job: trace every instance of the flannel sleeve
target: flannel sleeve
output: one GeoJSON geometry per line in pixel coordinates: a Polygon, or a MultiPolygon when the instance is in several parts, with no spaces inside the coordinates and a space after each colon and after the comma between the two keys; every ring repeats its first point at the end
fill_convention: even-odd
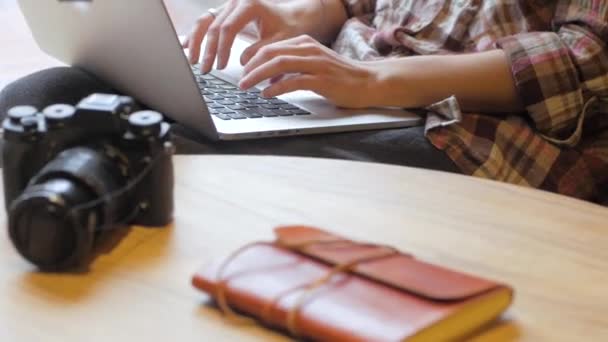
{"type": "Polygon", "coordinates": [[[348,17],[350,18],[372,13],[375,12],[376,0],[341,0],[346,10],[348,17]]]}
{"type": "Polygon", "coordinates": [[[598,115],[596,108],[606,108],[606,106],[592,106],[595,102],[608,99],[608,0],[591,0],[563,1],[559,0],[553,18],[553,30],[549,32],[531,32],[506,37],[498,41],[497,45],[504,50],[508,58],[518,93],[537,130],[552,142],[573,147],[580,139],[585,116],[598,115]]]}

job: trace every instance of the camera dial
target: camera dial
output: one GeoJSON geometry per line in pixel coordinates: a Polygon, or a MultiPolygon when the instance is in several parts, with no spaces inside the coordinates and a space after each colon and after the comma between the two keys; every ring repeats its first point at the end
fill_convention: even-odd
{"type": "Polygon", "coordinates": [[[135,136],[140,137],[158,137],[161,131],[161,126],[163,119],[162,115],[160,113],[153,111],[140,111],[130,115],[128,121],[130,130],[135,136]]]}
{"type": "Polygon", "coordinates": [[[32,116],[37,115],[38,111],[35,107],[29,106],[18,106],[11,108],[7,113],[9,118],[12,123],[17,124],[21,123],[21,119],[32,116]]]}
{"type": "Polygon", "coordinates": [[[61,127],[64,126],[67,121],[74,117],[76,110],[73,106],[64,104],[57,104],[48,107],[44,109],[43,113],[47,123],[47,126],[51,128],[61,127]]]}

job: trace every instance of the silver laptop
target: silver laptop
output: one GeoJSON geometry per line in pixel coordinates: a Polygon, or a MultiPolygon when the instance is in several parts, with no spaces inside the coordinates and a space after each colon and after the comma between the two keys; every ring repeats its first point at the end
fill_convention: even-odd
{"type": "Polygon", "coordinates": [[[36,41],[43,51],[65,63],[85,69],[125,94],[132,96],[142,103],[194,129],[212,139],[229,140],[411,126],[421,124],[421,118],[413,113],[399,109],[384,109],[347,110],[337,108],[320,96],[308,91],[297,91],[272,99],[262,99],[257,90],[242,92],[235,86],[242,72],[239,56],[248,43],[240,37],[234,44],[228,66],[225,70],[213,72],[209,75],[201,75],[189,65],[163,1],[154,0],[19,0],[19,4],[36,41]]]}

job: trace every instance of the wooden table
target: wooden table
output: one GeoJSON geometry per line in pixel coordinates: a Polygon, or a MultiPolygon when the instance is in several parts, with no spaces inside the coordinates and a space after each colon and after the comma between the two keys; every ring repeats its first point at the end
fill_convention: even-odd
{"type": "Polygon", "coordinates": [[[250,241],[272,238],[272,228],[281,224],[302,224],[315,225],[358,239],[392,244],[422,259],[512,284],[516,290],[515,303],[501,321],[477,337],[479,341],[608,341],[608,209],[599,206],[543,192],[461,176],[402,167],[317,159],[219,156],[177,156],[176,161],[176,219],[174,225],[165,229],[132,228],[113,249],[95,259],[88,273],[55,275],[38,273],[15,252],[4,234],[0,241],[0,341],[210,341],[281,340],[285,337],[256,326],[234,326],[224,321],[218,311],[205,305],[207,297],[190,286],[190,277],[199,266],[250,241]]]}

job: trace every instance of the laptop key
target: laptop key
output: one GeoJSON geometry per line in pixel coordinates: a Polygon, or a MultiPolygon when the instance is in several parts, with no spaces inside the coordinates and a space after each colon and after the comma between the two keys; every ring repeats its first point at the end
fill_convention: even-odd
{"type": "Polygon", "coordinates": [[[207,103],[208,108],[212,108],[217,109],[224,108],[224,106],[223,105],[211,102],[212,103],[207,103]]]}
{"type": "Polygon", "coordinates": [[[224,97],[219,95],[213,95],[209,96],[206,96],[206,99],[214,101],[220,101],[224,99],[224,97]]]}
{"type": "Polygon", "coordinates": [[[220,113],[225,114],[229,114],[234,113],[234,110],[227,108],[220,108],[222,109],[217,109],[217,112],[220,113]]]}
{"type": "Polygon", "coordinates": [[[259,114],[261,114],[265,117],[277,117],[278,115],[277,113],[271,110],[266,109],[262,108],[260,108],[257,110],[259,114]]]}
{"type": "Polygon", "coordinates": [[[278,109],[279,107],[277,105],[271,104],[262,104],[261,107],[267,109],[278,109]]]}
{"type": "Polygon", "coordinates": [[[229,100],[220,100],[222,101],[217,101],[217,103],[224,105],[234,105],[235,103],[233,101],[229,100]]]}
{"type": "Polygon", "coordinates": [[[233,112],[235,113],[226,114],[229,116],[233,119],[246,119],[247,117],[246,115],[239,113],[233,112]]]}
{"type": "Polygon", "coordinates": [[[288,111],[296,115],[310,115],[311,113],[307,111],[300,109],[296,110],[290,110],[288,111]]]}
{"type": "Polygon", "coordinates": [[[285,110],[278,109],[280,110],[278,110],[273,111],[275,112],[280,116],[292,116],[296,114],[289,111],[285,110]]]}
{"type": "Polygon", "coordinates": [[[239,110],[238,113],[246,116],[249,118],[259,118],[264,117],[255,110],[247,109],[245,110],[239,110]]]}
{"type": "Polygon", "coordinates": [[[241,95],[238,97],[244,99],[249,100],[256,100],[259,98],[255,95],[248,94],[246,95],[241,95]]]}
{"type": "Polygon", "coordinates": [[[242,110],[246,108],[242,106],[237,104],[238,105],[232,105],[226,106],[230,109],[235,110],[242,110]]]}
{"type": "Polygon", "coordinates": [[[289,104],[285,103],[285,104],[279,106],[280,109],[293,110],[300,110],[300,108],[296,106],[289,104]]]}
{"type": "Polygon", "coordinates": [[[231,117],[229,115],[225,114],[215,114],[215,116],[223,120],[231,120],[231,117]]]}

